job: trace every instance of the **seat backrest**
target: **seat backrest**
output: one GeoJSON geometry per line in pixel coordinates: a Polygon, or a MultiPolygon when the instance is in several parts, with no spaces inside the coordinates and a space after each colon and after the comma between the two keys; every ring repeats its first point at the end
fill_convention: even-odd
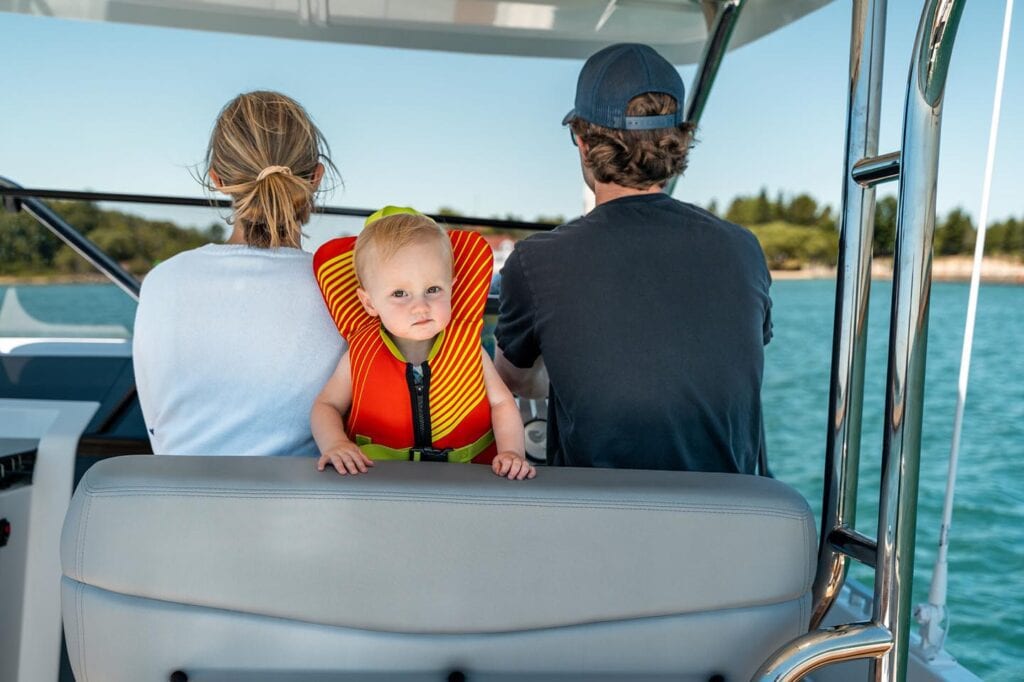
{"type": "Polygon", "coordinates": [[[78,680],[166,680],[173,670],[194,671],[473,671],[474,676],[509,672],[673,674],[675,679],[748,678],[769,653],[806,630],[816,537],[811,513],[801,495],[778,481],[753,476],[673,472],[543,468],[533,481],[509,482],[482,466],[381,461],[367,474],[355,477],[316,472],[310,459],[138,456],[103,460],[89,471],[74,496],[62,536],[63,611],[70,658],[78,680]]]}

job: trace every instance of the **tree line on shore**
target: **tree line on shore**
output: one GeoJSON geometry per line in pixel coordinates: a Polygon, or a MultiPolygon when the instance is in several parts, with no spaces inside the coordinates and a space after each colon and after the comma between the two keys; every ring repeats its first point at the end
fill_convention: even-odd
{"type": "MultiPolygon", "coordinates": [[[[223,241],[226,232],[224,226],[214,223],[203,229],[182,227],[172,222],[151,220],[123,212],[101,209],[90,202],[56,201],[48,203],[64,220],[97,245],[129,271],[137,275],[146,273],[159,262],[187,249],[192,249],[207,243],[223,241]]],[[[24,212],[10,213],[0,212],[0,276],[75,276],[95,273],[94,268],[75,252],[24,212]]]]}
{"type": "MultiPolygon", "coordinates": [[[[711,212],[751,230],[759,238],[771,269],[799,269],[808,265],[835,265],[838,251],[838,236],[834,211],[806,194],[770,198],[765,188],[756,195],[734,197],[723,214],[714,200],[706,208],[711,212]]],[[[135,275],[145,274],[157,263],[181,251],[225,239],[226,228],[216,222],[205,228],[182,227],[172,222],[151,220],[127,213],[102,209],[89,202],[55,201],[49,205],[72,225],[135,275]]],[[[92,273],[92,267],[26,213],[0,213],[0,276],[82,275],[92,273]]],[[[971,216],[958,207],[936,220],[935,255],[942,256],[973,253],[976,229],[971,216]]],[[[988,226],[985,254],[1024,260],[1024,219],[1010,218],[988,226]]],[[[875,257],[893,255],[897,214],[896,198],[887,196],[877,200],[873,248],[875,257]]],[[[534,222],[557,224],[565,221],[559,216],[539,216],[534,222]]],[[[445,216],[459,217],[458,211],[445,207],[438,211],[445,216]]],[[[520,220],[519,216],[509,215],[507,219],[520,220]]],[[[525,234],[515,231],[516,239],[525,234]]]]}
{"type": "MultiPolygon", "coordinates": [[[[772,269],[798,269],[808,264],[835,265],[838,252],[837,220],[830,206],[821,206],[808,194],[799,194],[788,198],[781,194],[771,200],[765,188],[757,196],[736,196],[722,215],[714,201],[707,207],[709,211],[750,229],[758,237],[772,269]]],[[[934,251],[936,256],[973,254],[977,230],[970,215],[961,208],[955,208],[944,216],[936,216],[934,251]]],[[[986,234],[985,255],[1024,260],[1024,220],[1012,217],[989,225],[986,234]]],[[[873,241],[873,256],[893,256],[899,204],[894,196],[885,196],[876,201],[873,241]]]]}

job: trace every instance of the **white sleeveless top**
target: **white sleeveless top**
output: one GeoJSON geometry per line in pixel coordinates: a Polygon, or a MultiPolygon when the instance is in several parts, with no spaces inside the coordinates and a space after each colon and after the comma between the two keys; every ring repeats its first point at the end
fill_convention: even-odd
{"type": "Polygon", "coordinates": [[[324,305],[312,271],[312,254],[294,248],[260,249],[242,245],[212,244],[173,256],[153,269],[144,280],[136,316],[133,347],[135,373],[141,407],[154,453],[182,455],[314,455],[318,452],[310,432],[309,415],[313,400],[334,369],[345,346],[324,305]]]}

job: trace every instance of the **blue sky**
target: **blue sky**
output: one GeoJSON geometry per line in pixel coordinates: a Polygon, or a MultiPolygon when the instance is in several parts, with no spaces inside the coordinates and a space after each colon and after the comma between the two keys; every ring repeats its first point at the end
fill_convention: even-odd
{"type": "MultiPolygon", "coordinates": [[[[5,67],[0,98],[0,174],[27,186],[200,196],[202,191],[188,173],[201,160],[213,121],[221,106],[238,92],[259,88],[279,89],[303,103],[326,134],[345,183],[326,199],[329,204],[372,208],[387,203],[406,203],[431,212],[444,205],[475,215],[578,215],[583,204],[578,159],[559,120],[570,107],[581,61],[471,55],[343,45],[40,18],[0,13],[0,61],[5,67]]],[[[677,185],[675,197],[704,205],[714,198],[722,207],[738,194],[808,192],[820,201],[837,206],[841,180],[850,16],[850,2],[838,0],[793,24],[728,54],[705,113],[687,174],[677,185]]],[[[958,205],[978,215],[1004,3],[1000,0],[980,0],[966,4],[946,93],[938,201],[941,214],[958,205]]],[[[991,212],[992,220],[1024,215],[1024,203],[1014,181],[1024,176],[1024,31],[1018,7],[1012,35],[991,212]]],[[[880,151],[897,149],[910,51],[921,2],[890,1],[880,151]]],[[[194,212],[167,215],[204,224],[211,216],[194,212]]],[[[694,67],[681,67],[685,83],[691,82],[694,67]]]]}

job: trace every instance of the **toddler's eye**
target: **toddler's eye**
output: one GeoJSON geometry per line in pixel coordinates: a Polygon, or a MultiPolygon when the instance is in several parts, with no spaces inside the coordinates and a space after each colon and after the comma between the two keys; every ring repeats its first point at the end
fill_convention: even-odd
{"type": "Polygon", "coordinates": [[[442,289],[440,286],[430,286],[426,291],[427,294],[437,294],[441,293],[442,289]]]}
{"type": "Polygon", "coordinates": [[[404,297],[408,294],[404,290],[398,289],[399,290],[395,290],[391,293],[391,297],[400,298],[404,297]]]}

